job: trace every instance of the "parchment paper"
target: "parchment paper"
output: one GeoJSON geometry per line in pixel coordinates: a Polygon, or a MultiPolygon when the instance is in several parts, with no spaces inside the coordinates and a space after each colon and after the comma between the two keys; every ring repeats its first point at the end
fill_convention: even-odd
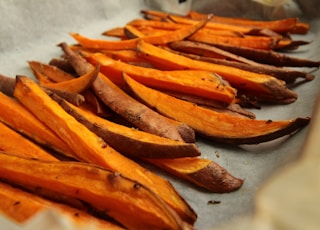
{"type": "MultiPolygon", "coordinates": [[[[118,26],[122,26],[128,21],[141,16],[139,10],[151,7],[146,1],[138,0],[127,1],[123,0],[84,0],[80,1],[74,0],[65,1],[61,0],[50,1],[34,0],[24,1],[12,0],[10,1],[0,1],[1,24],[0,29],[0,73],[13,77],[18,74],[33,76],[28,68],[27,61],[34,60],[47,62],[53,57],[58,57],[62,53],[56,44],[65,41],[70,44],[75,42],[67,33],[72,32],[78,32],[89,37],[102,38],[101,31],[118,26]]],[[[243,218],[243,220],[249,220],[254,211],[254,196],[264,182],[272,175],[276,175],[280,169],[297,158],[301,153],[309,128],[309,126],[292,136],[282,138],[272,142],[258,145],[237,147],[218,144],[208,140],[198,139],[197,144],[202,152],[203,156],[211,159],[223,166],[235,176],[245,179],[244,185],[237,191],[226,194],[219,194],[209,193],[152,168],[170,180],[176,188],[195,210],[199,216],[195,226],[199,229],[211,229],[232,223],[234,219],[243,218]],[[219,201],[219,204],[209,205],[207,201],[219,201]]],[[[315,80],[304,84],[298,85],[293,89],[299,94],[298,100],[290,105],[269,106],[265,105],[261,110],[253,110],[256,114],[258,119],[270,119],[275,120],[311,116],[314,108],[315,100],[318,95],[320,82],[320,70],[314,70],[315,80]]],[[[210,12],[218,15],[235,16],[243,16],[255,18],[265,18],[276,17],[268,13],[271,9],[252,2],[248,0],[236,1],[227,0],[221,1],[214,0],[210,1],[194,0],[191,5],[192,9],[207,13],[210,12]]],[[[298,14],[304,20],[311,24],[311,32],[301,39],[313,42],[309,45],[305,45],[290,54],[294,56],[308,58],[314,60],[320,60],[320,21],[311,5],[316,5],[318,1],[298,1],[303,5],[295,4],[299,7],[298,11],[285,10],[281,13],[298,14]]],[[[0,216],[0,227],[5,226],[5,229],[21,229],[0,216]]],[[[233,229],[241,229],[241,224],[237,224],[233,229]]],[[[40,219],[46,223],[46,218],[42,215],[40,219]]],[[[64,229],[71,229],[70,225],[64,229]]],[[[52,228],[52,220],[49,224],[52,228]]]]}

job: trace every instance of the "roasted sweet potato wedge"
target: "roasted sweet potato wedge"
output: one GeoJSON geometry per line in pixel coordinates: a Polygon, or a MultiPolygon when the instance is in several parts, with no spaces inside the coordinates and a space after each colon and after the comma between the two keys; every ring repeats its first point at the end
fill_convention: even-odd
{"type": "Polygon", "coordinates": [[[88,164],[77,162],[48,162],[29,159],[1,153],[0,156],[0,177],[18,184],[48,189],[58,194],[65,195],[83,200],[98,210],[105,211],[110,216],[125,226],[130,229],[187,229],[186,225],[172,209],[155,193],[147,187],[134,180],[127,178],[118,172],[110,171],[100,167],[88,164]]]}
{"type": "Polygon", "coordinates": [[[82,161],[92,163],[120,173],[125,176],[133,179],[146,186],[151,188],[171,207],[180,215],[182,219],[192,224],[196,219],[196,214],[192,209],[177,192],[168,181],[147,170],[138,164],[119,153],[109,146],[103,139],[92,132],[70,115],[64,111],[62,107],[52,99],[31,79],[24,76],[17,76],[17,81],[14,96],[41,121],[49,127],[66,142],[76,155],[73,157],[82,161]],[[41,110],[41,113],[37,112],[41,110]]]}
{"type": "Polygon", "coordinates": [[[138,46],[138,50],[143,53],[145,58],[162,64],[163,65],[165,64],[176,70],[181,69],[205,70],[215,72],[224,78],[234,87],[239,90],[244,91],[247,93],[251,93],[259,99],[263,100],[266,98],[271,101],[273,99],[274,102],[292,102],[296,100],[297,94],[291,90],[288,89],[284,81],[277,79],[269,75],[256,73],[248,71],[242,70],[238,68],[210,63],[191,59],[160,48],[148,43],[141,41],[138,46]]]}
{"type": "MultiPolygon", "coordinates": [[[[124,70],[138,81],[153,88],[172,91],[199,96],[209,99],[230,103],[234,101],[237,92],[235,88],[224,84],[221,78],[216,78],[211,72],[207,71],[200,72],[194,71],[185,71],[181,69],[178,72],[174,71],[164,71],[132,65],[122,62],[114,60],[100,53],[96,53],[86,58],[93,64],[101,64],[101,72],[110,77],[112,81],[118,85],[123,86],[122,73],[124,70]]],[[[170,65],[166,66],[170,68],[170,65]]]]}
{"type": "Polygon", "coordinates": [[[98,74],[100,69],[100,65],[97,65],[91,71],[81,76],[80,77],[65,81],[54,83],[42,83],[41,85],[49,89],[52,89],[61,90],[73,93],[80,93],[91,87],[98,74]]]}
{"type": "Polygon", "coordinates": [[[48,210],[54,210],[63,215],[63,217],[67,218],[77,227],[81,228],[94,226],[95,229],[104,230],[102,229],[120,230],[124,228],[110,221],[105,220],[97,218],[82,210],[77,209],[63,204],[58,203],[48,200],[36,195],[14,187],[8,184],[0,182],[0,196],[1,202],[0,209],[0,213],[17,223],[23,224],[30,220],[34,217],[41,212],[48,210]]]}
{"type": "Polygon", "coordinates": [[[148,161],[162,169],[169,172],[176,176],[186,180],[211,192],[218,193],[223,193],[235,191],[241,187],[243,183],[243,180],[235,177],[232,175],[224,168],[218,164],[211,160],[197,157],[189,157],[191,158],[167,159],[145,159],[148,161]]]}
{"type": "Polygon", "coordinates": [[[64,155],[69,156],[75,155],[74,154],[70,147],[64,142],[46,126],[41,122],[17,100],[8,96],[7,96],[0,92],[0,107],[1,111],[0,116],[0,120],[7,125],[18,132],[23,134],[42,146],[52,149],[64,155]]]}
{"type": "Polygon", "coordinates": [[[55,98],[65,110],[92,131],[102,138],[112,147],[118,151],[130,157],[151,158],[175,158],[199,156],[201,154],[198,148],[193,144],[176,141],[166,138],[164,138],[135,129],[120,125],[99,117],[96,115],[72,105],[63,99],[55,98]]]}
{"type": "Polygon", "coordinates": [[[198,133],[210,139],[221,142],[232,144],[255,144],[272,140],[294,132],[306,126],[309,122],[310,118],[297,118],[290,120],[279,121],[265,120],[257,120],[232,116],[227,114],[223,114],[215,111],[200,107],[192,103],[178,99],[147,87],[139,83],[125,74],[124,78],[128,85],[136,95],[138,97],[151,107],[163,114],[174,119],[184,122],[194,129],[198,133]],[[178,107],[179,111],[173,109],[178,107]]]}
{"type": "Polygon", "coordinates": [[[15,131],[5,125],[4,123],[0,122],[0,149],[1,151],[17,153],[21,156],[30,157],[43,160],[52,161],[58,161],[56,158],[31,141],[15,131]]]}
{"type": "Polygon", "coordinates": [[[257,73],[265,74],[269,75],[286,82],[286,84],[290,84],[296,81],[296,79],[301,78],[304,80],[309,81],[314,79],[314,75],[311,74],[303,71],[294,70],[286,68],[281,68],[270,65],[257,63],[253,63],[250,61],[252,63],[243,63],[236,61],[231,61],[222,59],[218,59],[209,57],[201,56],[194,54],[180,52],[177,54],[196,60],[198,60],[215,64],[233,67],[244,70],[257,73]]]}
{"type": "Polygon", "coordinates": [[[275,52],[277,51],[265,50],[259,50],[248,48],[234,46],[228,45],[214,45],[222,49],[243,57],[256,61],[256,62],[268,64],[276,66],[306,67],[319,67],[320,65],[320,61],[313,61],[313,60],[297,58],[283,53],[275,52]]]}
{"type": "Polygon", "coordinates": [[[74,79],[74,76],[63,71],[55,66],[42,63],[38,61],[29,61],[28,63],[35,76],[38,80],[47,78],[49,81],[47,82],[60,82],[74,79]]]}

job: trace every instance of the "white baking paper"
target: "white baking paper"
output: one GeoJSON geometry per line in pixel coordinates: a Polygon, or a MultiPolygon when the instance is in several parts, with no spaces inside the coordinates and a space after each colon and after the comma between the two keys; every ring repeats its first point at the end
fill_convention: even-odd
{"type": "MultiPolygon", "coordinates": [[[[32,72],[28,69],[27,61],[34,60],[48,62],[51,58],[61,55],[61,50],[55,45],[64,41],[70,44],[76,42],[69,36],[68,32],[77,32],[89,37],[102,38],[101,32],[111,28],[124,25],[127,21],[140,17],[140,10],[153,7],[148,1],[138,0],[127,1],[123,0],[78,0],[57,0],[53,1],[45,0],[30,0],[26,1],[10,0],[0,2],[1,25],[0,30],[0,73],[7,76],[24,75],[32,77],[32,72]]],[[[224,167],[235,176],[245,179],[244,185],[237,191],[225,194],[209,193],[152,168],[170,180],[176,188],[195,210],[199,217],[194,227],[200,229],[211,229],[231,224],[240,218],[243,222],[237,222],[236,228],[232,227],[231,229],[250,229],[251,223],[251,216],[254,212],[254,198],[256,193],[265,181],[299,156],[306,139],[309,126],[294,135],[261,145],[235,147],[216,143],[207,140],[199,139],[197,143],[204,156],[215,161],[224,167]],[[219,204],[209,205],[208,201],[220,201],[219,204]]],[[[261,110],[253,110],[256,114],[258,119],[289,119],[301,116],[311,116],[313,111],[320,84],[319,75],[319,70],[313,70],[316,78],[311,82],[295,86],[294,90],[299,94],[298,100],[290,105],[269,106],[265,105],[261,110]]],[[[205,13],[213,13],[217,15],[258,18],[271,17],[263,13],[266,7],[250,0],[240,0],[236,1],[226,0],[222,1],[214,0],[193,0],[190,8],[205,13]]],[[[317,1],[297,1],[296,5],[301,12],[300,17],[310,23],[312,29],[308,35],[299,38],[313,42],[296,50],[291,52],[292,56],[307,58],[314,60],[320,60],[320,20],[311,5],[317,6],[317,1]]],[[[10,223],[5,218],[0,216],[0,223],[1,229],[21,229],[14,225],[9,227],[10,223]]],[[[44,226],[49,223],[43,215],[40,219],[44,222],[44,226]]],[[[291,14],[288,8],[284,13],[291,14]]],[[[50,227],[55,223],[50,222],[50,227]]]]}

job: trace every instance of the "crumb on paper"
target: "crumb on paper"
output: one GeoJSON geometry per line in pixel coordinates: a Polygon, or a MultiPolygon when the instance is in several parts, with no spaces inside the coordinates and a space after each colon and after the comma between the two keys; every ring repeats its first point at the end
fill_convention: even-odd
{"type": "Polygon", "coordinates": [[[222,202],[220,201],[214,200],[210,200],[206,203],[209,205],[215,204],[219,204],[222,202]]]}

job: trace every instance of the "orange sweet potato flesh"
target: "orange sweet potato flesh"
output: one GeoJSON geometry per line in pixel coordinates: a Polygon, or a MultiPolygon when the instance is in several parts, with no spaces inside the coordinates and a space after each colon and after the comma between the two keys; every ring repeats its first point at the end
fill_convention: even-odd
{"type": "Polygon", "coordinates": [[[16,98],[36,116],[41,121],[49,127],[67,143],[69,147],[73,150],[75,154],[74,158],[78,159],[82,161],[95,164],[120,173],[125,176],[134,180],[152,189],[156,193],[171,207],[181,216],[181,218],[189,223],[193,223],[196,219],[196,214],[186,201],[182,198],[168,181],[147,170],[133,161],[127,158],[112,148],[103,140],[80,123],[73,117],[63,110],[59,104],[54,101],[32,80],[23,76],[18,76],[14,94],[16,98]]]}
{"type": "Polygon", "coordinates": [[[42,83],[41,85],[49,89],[54,89],[61,90],[73,93],[80,93],[86,90],[87,89],[89,89],[99,73],[100,65],[97,65],[97,66],[87,73],[77,78],[76,78],[69,80],[56,83],[42,83]]]}
{"type": "Polygon", "coordinates": [[[146,159],[146,160],[159,167],[177,176],[188,181],[211,192],[218,193],[223,193],[235,191],[241,187],[243,183],[243,180],[235,177],[232,175],[224,168],[215,162],[208,159],[201,158],[197,157],[187,157],[189,158],[169,159],[146,159]]]}
{"type": "Polygon", "coordinates": [[[74,78],[74,76],[63,71],[55,66],[46,64],[36,61],[28,61],[29,66],[38,80],[46,78],[50,81],[48,82],[60,82],[64,81],[73,80],[74,78]]]}
{"type": "MultiPolygon", "coordinates": [[[[229,103],[233,102],[236,95],[236,91],[232,86],[224,85],[222,81],[215,78],[211,72],[183,71],[178,72],[164,71],[132,65],[122,62],[114,60],[100,53],[96,53],[88,57],[88,61],[94,64],[100,63],[101,67],[101,72],[108,76],[118,85],[123,85],[122,74],[123,70],[138,81],[148,86],[159,89],[172,91],[199,96],[206,98],[229,103]]],[[[170,68],[170,65],[166,66],[170,68]]]]}
{"type": "Polygon", "coordinates": [[[31,141],[15,131],[5,125],[4,123],[0,122],[0,149],[1,151],[17,153],[21,156],[32,157],[38,159],[40,159],[50,161],[58,161],[57,159],[41,148],[37,145],[32,142],[31,141]]]}
{"type": "Polygon", "coordinates": [[[86,202],[98,210],[107,211],[108,215],[125,226],[130,229],[187,229],[186,226],[176,213],[166,205],[160,197],[147,187],[134,180],[128,178],[122,175],[118,172],[110,171],[97,166],[78,162],[48,162],[29,159],[1,153],[0,156],[0,174],[2,178],[15,183],[23,185],[44,188],[59,194],[76,198],[86,202]]]}
{"type": "Polygon", "coordinates": [[[212,45],[219,44],[233,45],[235,46],[246,47],[255,49],[270,50],[277,48],[278,46],[279,39],[275,37],[250,36],[242,37],[236,37],[220,36],[213,34],[206,33],[201,31],[198,31],[198,32],[189,37],[188,36],[188,40],[205,43],[206,44],[214,44],[212,45]]]}
{"type": "Polygon", "coordinates": [[[1,111],[0,116],[0,120],[7,125],[18,132],[28,137],[37,143],[48,148],[51,148],[56,151],[64,155],[69,156],[75,155],[74,154],[70,147],[64,142],[54,133],[46,126],[41,122],[28,110],[18,101],[15,99],[5,95],[0,92],[0,105],[1,111]]]}
{"type": "Polygon", "coordinates": [[[239,90],[245,91],[254,95],[259,99],[259,98],[263,99],[264,97],[275,102],[292,102],[296,100],[297,94],[287,88],[285,82],[275,78],[269,75],[256,73],[239,69],[233,67],[215,64],[191,59],[160,48],[145,42],[139,42],[138,49],[142,54],[143,52],[145,58],[153,61],[163,63],[161,64],[171,66],[172,69],[184,69],[203,70],[215,72],[220,75],[230,83],[234,87],[239,90]]]}
{"type": "Polygon", "coordinates": [[[70,220],[73,224],[79,228],[83,228],[89,225],[93,225],[95,229],[104,230],[102,229],[120,230],[124,228],[112,222],[97,218],[91,215],[84,211],[68,206],[64,204],[56,203],[36,195],[14,187],[8,184],[0,182],[0,200],[1,198],[0,212],[7,217],[17,223],[23,224],[30,220],[34,217],[39,213],[48,210],[55,210],[70,220]]]}
{"type": "Polygon", "coordinates": [[[200,107],[192,103],[178,99],[150,88],[148,88],[126,75],[124,78],[129,86],[136,95],[138,97],[151,107],[163,114],[167,116],[187,124],[191,127],[198,133],[210,139],[221,142],[232,144],[256,144],[272,140],[292,133],[302,128],[308,124],[311,118],[297,118],[289,120],[278,121],[264,120],[258,120],[234,116],[220,113],[215,111],[200,107]],[[179,107],[179,110],[174,109],[179,107]]]}
{"type": "Polygon", "coordinates": [[[164,138],[124,126],[111,122],[96,115],[75,106],[62,99],[56,98],[55,100],[70,114],[92,131],[102,138],[112,147],[118,151],[130,157],[162,158],[171,158],[192,157],[200,155],[200,151],[194,144],[190,144],[179,141],[175,141],[167,138],[164,138]]]}

